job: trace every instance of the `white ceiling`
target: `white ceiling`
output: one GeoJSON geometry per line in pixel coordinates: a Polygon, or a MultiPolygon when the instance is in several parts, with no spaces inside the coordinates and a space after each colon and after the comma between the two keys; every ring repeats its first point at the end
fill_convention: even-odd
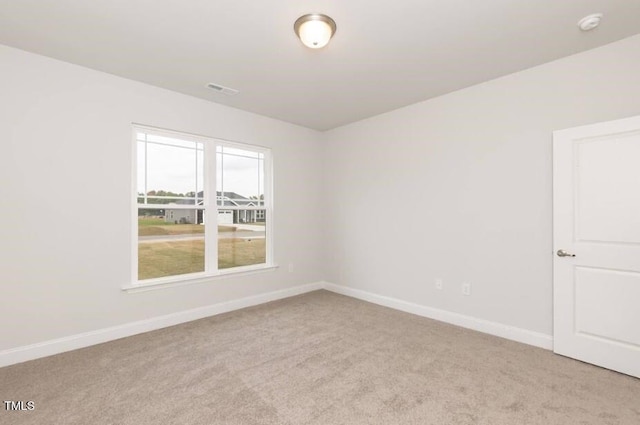
{"type": "Polygon", "coordinates": [[[92,68],[315,129],[326,130],[630,36],[640,32],[640,0],[324,0],[0,0],[0,43],[92,68]],[[337,22],[337,33],[325,49],[315,50],[304,48],[293,32],[293,23],[299,16],[313,12],[328,14],[337,22]],[[594,31],[585,34],[577,29],[577,21],[586,14],[604,12],[603,24],[594,31]],[[228,97],[205,87],[209,81],[240,90],[236,97],[228,97]]]}

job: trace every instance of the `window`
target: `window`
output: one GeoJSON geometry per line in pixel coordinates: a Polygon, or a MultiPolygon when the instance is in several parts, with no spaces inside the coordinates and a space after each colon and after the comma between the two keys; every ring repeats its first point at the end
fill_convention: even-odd
{"type": "Polygon", "coordinates": [[[137,238],[135,242],[134,281],[141,284],[158,283],[217,275],[227,272],[251,270],[270,266],[272,241],[269,229],[271,210],[270,150],[264,148],[151,128],[135,125],[134,129],[136,161],[135,225],[137,238]]]}

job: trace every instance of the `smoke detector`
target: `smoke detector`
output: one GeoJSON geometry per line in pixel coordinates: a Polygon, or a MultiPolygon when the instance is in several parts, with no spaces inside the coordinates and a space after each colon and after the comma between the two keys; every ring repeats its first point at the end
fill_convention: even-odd
{"type": "Polygon", "coordinates": [[[228,96],[233,96],[239,93],[239,91],[238,90],[227,87],[213,83],[209,83],[208,82],[207,87],[228,96]]]}
{"type": "Polygon", "coordinates": [[[600,23],[602,19],[603,15],[602,13],[595,13],[597,14],[592,14],[585,17],[581,19],[578,23],[578,27],[583,31],[589,31],[595,29],[600,23]]]}

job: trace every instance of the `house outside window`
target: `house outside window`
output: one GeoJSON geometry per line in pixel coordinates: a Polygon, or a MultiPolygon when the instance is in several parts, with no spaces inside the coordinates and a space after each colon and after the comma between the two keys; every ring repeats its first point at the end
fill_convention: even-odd
{"type": "Polygon", "coordinates": [[[135,230],[133,283],[141,285],[193,279],[234,272],[253,270],[272,266],[271,199],[271,156],[268,148],[134,125],[135,161],[135,191],[134,226],[135,230]]]}

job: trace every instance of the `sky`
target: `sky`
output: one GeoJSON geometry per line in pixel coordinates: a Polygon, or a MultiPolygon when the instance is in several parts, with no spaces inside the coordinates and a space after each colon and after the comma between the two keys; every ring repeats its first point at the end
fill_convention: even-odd
{"type": "MultiPolygon", "coordinates": [[[[185,142],[173,139],[161,138],[155,136],[148,136],[151,142],[151,137],[155,138],[152,143],[146,143],[139,141],[137,160],[138,165],[137,184],[139,194],[145,192],[145,150],[146,152],[146,185],[147,191],[156,190],[163,190],[177,193],[198,192],[204,190],[204,144],[196,142],[185,142]],[[158,143],[171,143],[169,145],[158,143]]],[[[223,147],[224,151],[217,153],[217,191],[234,192],[246,197],[262,195],[264,191],[263,160],[258,159],[258,155],[252,152],[223,147]]]]}

